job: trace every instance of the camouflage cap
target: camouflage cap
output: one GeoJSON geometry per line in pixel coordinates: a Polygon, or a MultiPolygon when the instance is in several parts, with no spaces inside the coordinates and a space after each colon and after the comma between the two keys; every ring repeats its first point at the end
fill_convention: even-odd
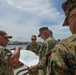
{"type": "Polygon", "coordinates": [[[37,39],[36,35],[32,35],[31,37],[31,41],[32,39],[35,40],[37,39]]]}
{"type": "Polygon", "coordinates": [[[46,30],[49,30],[48,27],[43,27],[39,29],[39,33],[38,37],[40,37],[41,33],[46,30]]]}
{"type": "Polygon", "coordinates": [[[67,17],[68,19],[69,14],[72,10],[76,8],[76,0],[68,0],[62,4],[62,9],[64,10],[65,14],[66,17],[62,26],[68,26],[67,17]]]}
{"type": "Polygon", "coordinates": [[[4,36],[10,38],[12,38],[12,36],[8,35],[5,31],[1,30],[0,31],[0,36],[4,36]]]}

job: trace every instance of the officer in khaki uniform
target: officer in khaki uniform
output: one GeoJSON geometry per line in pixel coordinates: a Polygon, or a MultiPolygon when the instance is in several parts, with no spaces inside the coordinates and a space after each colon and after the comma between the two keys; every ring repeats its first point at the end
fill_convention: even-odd
{"type": "Polygon", "coordinates": [[[12,38],[12,36],[9,36],[5,31],[1,30],[0,31],[0,75],[14,75],[14,74],[13,70],[12,65],[18,62],[20,54],[21,47],[18,46],[14,48],[14,53],[11,53],[10,50],[9,50],[5,48],[7,46],[7,42],[8,43],[10,38],[12,38]]]}
{"type": "Polygon", "coordinates": [[[49,69],[48,70],[48,74],[46,75],[76,75],[76,0],[68,0],[62,4],[62,7],[65,13],[66,18],[63,24],[63,26],[69,26],[70,29],[73,35],[67,38],[60,42],[53,48],[52,53],[50,57],[50,64],[51,64],[49,69]]]}
{"type": "Polygon", "coordinates": [[[28,44],[26,48],[26,50],[29,50],[33,52],[38,55],[39,53],[39,52],[41,45],[36,42],[37,38],[36,35],[32,35],[31,38],[31,43],[28,44]]]}
{"type": "Polygon", "coordinates": [[[46,55],[50,50],[51,52],[51,50],[55,45],[57,41],[53,38],[53,36],[52,31],[47,28],[49,27],[43,27],[39,29],[40,34],[38,36],[42,38],[44,41],[44,43],[43,43],[41,48],[39,52],[39,63],[36,65],[34,65],[30,67],[31,71],[35,72],[36,71],[38,70],[40,72],[39,75],[46,75],[46,55]]]}

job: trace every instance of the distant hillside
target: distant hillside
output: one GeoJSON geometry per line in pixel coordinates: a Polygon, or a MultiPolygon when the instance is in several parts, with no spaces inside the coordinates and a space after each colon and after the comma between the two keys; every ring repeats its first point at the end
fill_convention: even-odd
{"type": "Polygon", "coordinates": [[[9,43],[7,44],[11,45],[16,44],[14,45],[18,44],[16,45],[24,44],[28,44],[30,42],[26,42],[14,41],[9,41],[9,43]]]}
{"type": "MultiPolygon", "coordinates": [[[[14,41],[9,41],[8,45],[20,45],[24,44],[22,45],[27,44],[31,42],[26,42],[14,41]]],[[[37,42],[41,44],[43,42],[37,42]]]]}

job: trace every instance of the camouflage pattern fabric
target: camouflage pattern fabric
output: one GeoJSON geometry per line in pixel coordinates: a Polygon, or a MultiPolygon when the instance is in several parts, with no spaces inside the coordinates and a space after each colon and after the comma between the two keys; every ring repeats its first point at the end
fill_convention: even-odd
{"type": "Polygon", "coordinates": [[[38,56],[40,48],[41,47],[40,44],[36,43],[35,45],[32,45],[32,43],[29,43],[26,48],[26,50],[29,50],[37,54],[38,56]]]}
{"type": "Polygon", "coordinates": [[[11,64],[8,62],[8,58],[12,53],[8,50],[1,46],[0,47],[0,75],[14,75],[13,69],[11,64]]]}
{"type": "Polygon", "coordinates": [[[40,60],[39,58],[39,62],[36,66],[38,70],[43,70],[43,75],[46,75],[46,54],[55,46],[56,42],[56,40],[52,37],[50,37],[46,39],[43,44],[41,48],[39,54],[40,52],[39,56],[40,60]]]}
{"type": "MultiPolygon", "coordinates": [[[[33,52],[38,55],[39,55],[39,51],[41,47],[41,45],[37,43],[34,45],[31,44],[33,43],[29,43],[26,48],[26,50],[29,50],[33,52]]],[[[29,75],[38,75],[38,71],[34,72],[35,73],[31,72],[31,71],[28,67],[29,75]]]]}
{"type": "Polygon", "coordinates": [[[76,75],[76,34],[60,42],[56,45],[52,51],[52,53],[50,57],[50,64],[52,65],[49,66],[48,73],[47,75],[76,75]]]}

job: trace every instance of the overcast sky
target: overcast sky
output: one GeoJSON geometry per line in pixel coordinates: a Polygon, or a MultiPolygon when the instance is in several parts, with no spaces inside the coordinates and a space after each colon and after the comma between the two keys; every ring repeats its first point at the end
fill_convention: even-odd
{"type": "MultiPolygon", "coordinates": [[[[49,28],[49,29],[53,31],[53,36],[54,34],[55,39],[62,39],[66,38],[71,35],[71,34],[68,27],[62,27],[63,22],[65,18],[64,12],[63,11],[61,7],[62,3],[66,1],[64,0],[0,0],[0,28],[1,30],[5,30],[8,34],[12,35],[14,37],[10,40],[18,41],[16,40],[21,41],[30,41],[30,39],[31,35],[35,34],[37,37],[39,33],[39,28],[44,27],[44,26],[49,28]]],[[[43,40],[42,39],[38,37],[37,40],[39,41],[43,40]]]]}

